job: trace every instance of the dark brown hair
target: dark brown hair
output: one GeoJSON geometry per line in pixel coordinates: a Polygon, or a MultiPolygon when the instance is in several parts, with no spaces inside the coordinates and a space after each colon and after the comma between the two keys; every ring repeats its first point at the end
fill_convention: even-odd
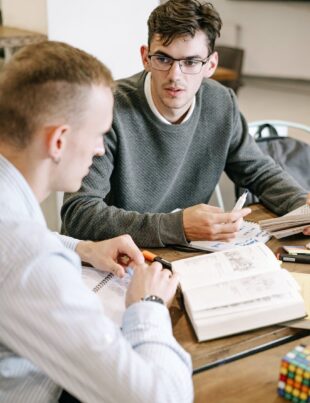
{"type": "Polygon", "coordinates": [[[162,4],[153,10],[148,20],[148,44],[149,48],[154,34],[159,34],[164,46],[168,46],[176,37],[187,35],[194,36],[198,30],[203,31],[206,36],[209,53],[210,55],[214,50],[215,42],[216,38],[220,36],[220,32],[222,24],[221,18],[216,10],[211,3],[197,0],[168,0],[166,3],[162,4]]]}
{"type": "Polygon", "coordinates": [[[18,51],[4,68],[0,76],[0,140],[22,149],[28,145],[34,133],[42,126],[48,124],[60,124],[67,123],[75,126],[79,124],[85,110],[85,101],[92,86],[97,85],[113,88],[113,80],[110,72],[99,60],[83,51],[63,43],[50,41],[40,43],[27,46],[18,51]]]}

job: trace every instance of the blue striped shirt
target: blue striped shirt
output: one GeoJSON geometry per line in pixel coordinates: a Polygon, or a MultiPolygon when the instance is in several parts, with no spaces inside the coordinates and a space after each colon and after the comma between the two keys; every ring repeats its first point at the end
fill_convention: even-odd
{"type": "Polygon", "coordinates": [[[193,398],[191,374],[191,362],[189,356],[174,339],[168,309],[157,303],[141,302],[131,305],[125,312],[121,331],[104,314],[103,307],[95,294],[88,290],[82,281],[80,259],[74,251],[77,241],[68,237],[57,235],[48,230],[38,202],[24,178],[15,167],[0,155],[0,402],[29,403],[57,402],[63,388],[83,402],[144,402],[190,402],[193,398]]]}

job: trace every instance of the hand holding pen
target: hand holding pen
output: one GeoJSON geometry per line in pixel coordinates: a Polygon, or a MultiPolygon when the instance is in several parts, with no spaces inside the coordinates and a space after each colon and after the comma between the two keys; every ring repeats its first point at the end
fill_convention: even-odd
{"type": "MultiPolygon", "coordinates": [[[[129,285],[126,296],[126,305],[127,307],[134,303],[146,298],[155,296],[158,303],[158,299],[167,306],[171,304],[179,282],[179,277],[177,273],[173,273],[167,270],[163,270],[163,265],[154,260],[150,265],[145,264],[133,266],[132,274],[132,278],[129,285]]],[[[151,302],[145,302],[148,304],[151,302]]],[[[153,256],[157,256],[152,254],[153,256]]]]}
{"type": "Polygon", "coordinates": [[[237,202],[234,208],[231,212],[224,212],[221,208],[204,204],[200,204],[184,209],[183,214],[183,227],[186,239],[190,241],[199,240],[209,240],[213,241],[218,240],[222,241],[229,240],[235,237],[241,226],[243,218],[251,212],[250,208],[241,208],[244,203],[246,196],[243,196],[240,202],[237,202]]]}
{"type": "Polygon", "coordinates": [[[164,269],[167,269],[171,271],[172,273],[172,266],[171,262],[168,261],[159,256],[156,255],[149,251],[143,250],[142,253],[144,257],[147,261],[154,262],[156,261],[157,262],[161,263],[164,269]]]}

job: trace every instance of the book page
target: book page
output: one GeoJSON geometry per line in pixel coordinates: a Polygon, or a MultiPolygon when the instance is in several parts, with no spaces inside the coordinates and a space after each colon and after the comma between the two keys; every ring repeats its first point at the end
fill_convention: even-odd
{"type": "Polygon", "coordinates": [[[263,273],[251,276],[220,283],[200,287],[200,288],[191,289],[184,292],[188,302],[191,312],[194,312],[198,310],[209,310],[218,307],[226,307],[234,304],[243,303],[248,301],[252,301],[271,296],[284,295],[290,292],[292,285],[287,276],[284,270],[283,271],[263,273]]]}
{"type": "Polygon", "coordinates": [[[298,215],[310,215],[310,205],[306,204],[290,212],[285,215],[287,218],[287,216],[298,215]]]}
{"type": "Polygon", "coordinates": [[[272,306],[277,306],[275,305],[283,306],[288,303],[292,300],[302,300],[300,293],[292,287],[289,293],[284,294],[267,296],[251,301],[247,301],[233,304],[222,307],[216,307],[211,309],[205,310],[199,310],[191,312],[192,318],[196,321],[209,319],[214,318],[220,318],[221,316],[225,316],[242,312],[251,311],[255,314],[255,311],[264,309],[268,310],[272,306]]]}
{"type": "Polygon", "coordinates": [[[263,272],[271,271],[280,269],[280,263],[275,257],[269,248],[262,243],[258,243],[247,247],[241,247],[222,252],[218,252],[206,255],[197,256],[190,258],[180,260],[172,263],[173,270],[179,273],[181,287],[183,291],[205,285],[226,281],[230,279],[243,277],[263,272]]]}
{"type": "Polygon", "coordinates": [[[231,249],[240,246],[244,246],[254,244],[258,242],[266,242],[270,239],[270,235],[266,231],[262,230],[258,224],[247,221],[244,221],[241,228],[238,233],[236,238],[230,241],[194,241],[190,242],[190,246],[192,247],[209,251],[221,251],[231,249]]]}

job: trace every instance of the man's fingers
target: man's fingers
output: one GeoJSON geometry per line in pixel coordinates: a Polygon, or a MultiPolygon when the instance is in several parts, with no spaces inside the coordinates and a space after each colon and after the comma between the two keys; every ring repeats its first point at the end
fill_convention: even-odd
{"type": "Polygon", "coordinates": [[[118,264],[113,261],[111,261],[111,263],[107,269],[113,274],[118,277],[121,278],[125,275],[125,268],[118,264]]]}
{"type": "Polygon", "coordinates": [[[210,236],[210,240],[215,241],[228,241],[228,242],[236,238],[238,233],[236,232],[232,233],[222,233],[214,234],[210,236]]]}
{"type": "Polygon", "coordinates": [[[144,263],[144,257],[142,253],[132,239],[131,236],[126,234],[119,237],[120,246],[119,248],[119,252],[128,256],[133,263],[138,265],[144,263]]]}
{"type": "Polygon", "coordinates": [[[223,211],[220,207],[209,205],[203,204],[201,205],[204,210],[208,213],[223,213],[223,211]]]}
{"type": "Polygon", "coordinates": [[[249,208],[245,208],[237,211],[233,211],[228,213],[223,213],[221,216],[223,217],[219,217],[217,218],[222,220],[217,222],[226,223],[233,223],[244,217],[250,213],[251,213],[251,209],[249,208]]]}
{"type": "Polygon", "coordinates": [[[234,223],[240,219],[241,219],[250,213],[251,213],[251,209],[249,208],[244,208],[244,209],[236,211],[224,213],[219,213],[211,215],[213,216],[207,217],[207,220],[206,220],[209,225],[218,224],[230,223],[234,223]]]}
{"type": "Polygon", "coordinates": [[[310,235],[310,227],[308,227],[303,230],[304,235],[310,235]]]}

